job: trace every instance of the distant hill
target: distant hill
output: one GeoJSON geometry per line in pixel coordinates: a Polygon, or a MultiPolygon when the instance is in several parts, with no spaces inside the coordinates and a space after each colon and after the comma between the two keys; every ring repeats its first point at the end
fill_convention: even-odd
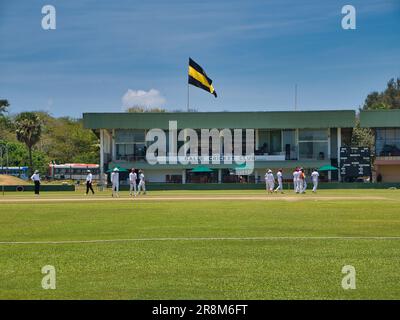
{"type": "Polygon", "coordinates": [[[26,181],[14,176],[0,174],[0,186],[3,185],[27,185],[30,183],[26,181]]]}

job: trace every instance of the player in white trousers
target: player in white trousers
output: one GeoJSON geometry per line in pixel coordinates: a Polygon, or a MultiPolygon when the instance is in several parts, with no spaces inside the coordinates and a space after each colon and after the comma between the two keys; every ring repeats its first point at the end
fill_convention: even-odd
{"type": "Polygon", "coordinates": [[[318,185],[319,174],[317,170],[313,170],[313,173],[312,171],[311,176],[313,184],[313,188],[312,190],[314,194],[317,191],[318,185]]]}
{"type": "Polygon", "coordinates": [[[275,180],[274,176],[271,170],[268,170],[266,174],[265,175],[266,189],[268,193],[272,193],[274,192],[274,188],[275,180]]]}
{"type": "Polygon", "coordinates": [[[139,177],[138,192],[138,196],[142,190],[144,195],[145,193],[146,195],[145,179],[144,172],[143,170],[139,170],[139,177]]]}
{"type": "Polygon", "coordinates": [[[119,197],[119,170],[118,168],[114,168],[113,172],[111,174],[112,192],[112,197],[119,197]]]}
{"type": "Polygon", "coordinates": [[[305,176],[304,169],[302,168],[300,168],[299,172],[298,189],[300,194],[305,193],[304,184],[305,186],[305,176]]]}
{"type": "Polygon", "coordinates": [[[281,191],[279,192],[284,193],[283,190],[283,170],[281,169],[279,169],[276,175],[277,176],[278,186],[275,190],[275,192],[281,191]]]}
{"type": "Polygon", "coordinates": [[[137,179],[137,175],[134,168],[132,168],[130,173],[129,176],[130,192],[130,196],[134,195],[136,198],[137,192],[137,185],[136,181],[137,179]],[[133,190],[133,194],[132,192],[133,190]]]}
{"type": "Polygon", "coordinates": [[[305,173],[303,168],[301,168],[301,172],[303,176],[303,193],[305,193],[307,189],[307,178],[306,173],[305,173]]]}
{"type": "Polygon", "coordinates": [[[293,173],[293,179],[294,189],[295,193],[299,193],[299,177],[300,173],[299,168],[296,167],[295,171],[293,173]]]}

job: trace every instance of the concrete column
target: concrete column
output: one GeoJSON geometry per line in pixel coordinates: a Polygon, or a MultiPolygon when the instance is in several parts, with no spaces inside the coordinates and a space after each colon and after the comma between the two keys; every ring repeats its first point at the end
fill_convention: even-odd
{"type": "Polygon", "coordinates": [[[221,184],[222,182],[222,170],[220,169],[218,169],[218,183],[221,184]]]}
{"type": "Polygon", "coordinates": [[[183,169],[182,172],[182,184],[186,184],[186,169],[183,169]]]}
{"type": "Polygon", "coordinates": [[[338,175],[338,179],[339,183],[341,181],[340,168],[340,152],[342,139],[341,138],[341,128],[337,128],[337,150],[338,168],[339,168],[338,175]]]}
{"type": "Polygon", "coordinates": [[[259,129],[255,129],[255,149],[259,149],[259,129]]]}
{"type": "Polygon", "coordinates": [[[116,150],[115,133],[115,129],[113,129],[112,132],[111,141],[112,157],[112,161],[116,161],[116,150]]]}
{"type": "MultiPolygon", "coordinates": [[[[328,141],[328,152],[327,157],[330,162],[329,164],[331,164],[331,143],[330,128],[327,129],[328,141]]],[[[328,179],[330,182],[332,178],[331,171],[328,171],[328,179]]]]}
{"type": "Polygon", "coordinates": [[[104,180],[104,129],[100,129],[100,178],[101,190],[103,190],[104,180]]]}
{"type": "Polygon", "coordinates": [[[328,143],[328,153],[327,157],[330,161],[331,159],[331,151],[332,153],[331,147],[331,143],[330,128],[327,129],[328,133],[327,131],[328,143]]]}

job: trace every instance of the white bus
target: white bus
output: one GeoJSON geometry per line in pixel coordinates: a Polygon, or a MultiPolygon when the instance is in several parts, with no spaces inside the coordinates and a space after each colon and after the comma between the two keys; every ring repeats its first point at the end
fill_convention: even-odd
{"type": "Polygon", "coordinates": [[[49,164],[49,178],[56,180],[85,180],[87,174],[87,170],[90,170],[93,175],[93,180],[100,180],[100,166],[97,164],[70,163],[66,164],[49,164]]]}
{"type": "Polygon", "coordinates": [[[18,167],[6,167],[0,166],[0,174],[11,175],[17,177],[18,177],[24,180],[28,180],[29,176],[28,169],[30,169],[26,166],[18,167]]]}

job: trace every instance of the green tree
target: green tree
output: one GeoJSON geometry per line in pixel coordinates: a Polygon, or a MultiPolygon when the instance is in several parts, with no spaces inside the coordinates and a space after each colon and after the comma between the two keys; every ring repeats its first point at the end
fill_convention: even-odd
{"type": "Polygon", "coordinates": [[[9,104],[8,100],[2,99],[0,101],[0,115],[2,115],[8,111],[9,104]]]}
{"type": "Polygon", "coordinates": [[[133,106],[127,109],[126,108],[126,112],[131,113],[165,113],[166,111],[165,109],[157,107],[150,108],[143,106],[133,106]]]}
{"type": "Polygon", "coordinates": [[[388,81],[385,90],[381,92],[375,91],[369,94],[366,98],[363,105],[362,109],[365,110],[390,109],[400,109],[400,78],[395,79],[393,78],[388,81]]]}
{"type": "MultiPolygon", "coordinates": [[[[29,162],[29,154],[27,149],[23,143],[17,142],[6,142],[7,147],[8,151],[8,162],[9,166],[26,166],[29,162]]],[[[43,173],[48,171],[48,165],[49,161],[47,156],[45,153],[35,149],[32,151],[32,155],[33,167],[43,173]]]]}
{"type": "Polygon", "coordinates": [[[4,114],[8,112],[9,105],[8,100],[1,99],[0,102],[0,140],[5,140],[7,139],[10,132],[11,126],[11,122],[9,117],[4,114]]]}
{"type": "MultiPolygon", "coordinates": [[[[362,107],[361,110],[379,110],[396,109],[400,109],[400,78],[395,79],[393,78],[387,82],[386,88],[382,92],[374,91],[369,94],[366,98],[362,107]]],[[[371,148],[371,150],[374,150],[375,139],[373,130],[366,128],[361,128],[359,120],[357,116],[355,128],[353,128],[352,141],[352,145],[357,146],[365,146],[371,148]]]]}
{"type": "Polygon", "coordinates": [[[39,117],[36,113],[32,112],[21,112],[15,119],[15,129],[17,140],[25,144],[28,150],[29,158],[29,163],[31,174],[33,170],[33,163],[32,150],[35,145],[40,141],[42,130],[42,125],[41,121],[39,117]]]}
{"type": "Polygon", "coordinates": [[[371,149],[369,150],[374,150],[374,146],[375,142],[373,130],[369,128],[362,128],[360,125],[360,121],[358,117],[356,119],[356,124],[354,128],[353,127],[352,140],[352,144],[353,146],[364,147],[368,147],[371,149]]]}

